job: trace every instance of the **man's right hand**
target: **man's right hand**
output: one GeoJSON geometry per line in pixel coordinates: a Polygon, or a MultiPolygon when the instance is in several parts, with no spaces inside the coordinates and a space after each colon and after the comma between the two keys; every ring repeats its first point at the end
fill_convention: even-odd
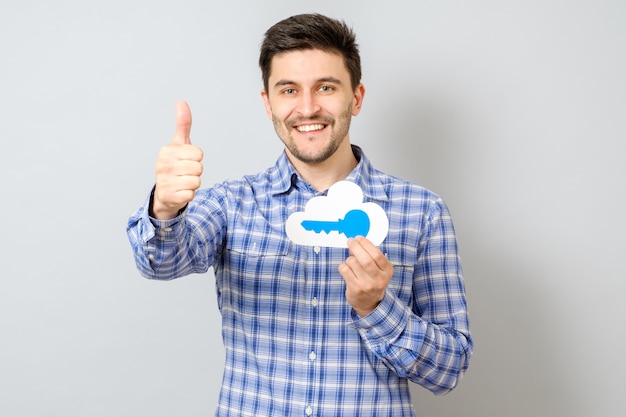
{"type": "Polygon", "coordinates": [[[196,190],[200,187],[203,168],[202,162],[203,152],[200,148],[191,144],[190,133],[192,122],[191,112],[187,103],[179,100],[176,104],[176,130],[171,143],[161,148],[156,163],[156,184],[151,215],[157,219],[164,220],[171,219],[177,216],[180,210],[186,206],[194,197],[196,190]]]}

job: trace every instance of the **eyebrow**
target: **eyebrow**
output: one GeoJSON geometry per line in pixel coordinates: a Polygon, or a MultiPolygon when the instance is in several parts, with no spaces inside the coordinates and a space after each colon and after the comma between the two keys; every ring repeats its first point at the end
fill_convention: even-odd
{"type": "MultiPolygon", "coordinates": [[[[317,83],[330,83],[338,85],[342,84],[341,80],[331,76],[326,76],[328,77],[323,77],[317,80],[317,83]]],[[[297,85],[298,83],[287,79],[283,79],[278,81],[274,84],[274,88],[276,88],[289,85],[297,85]]]]}

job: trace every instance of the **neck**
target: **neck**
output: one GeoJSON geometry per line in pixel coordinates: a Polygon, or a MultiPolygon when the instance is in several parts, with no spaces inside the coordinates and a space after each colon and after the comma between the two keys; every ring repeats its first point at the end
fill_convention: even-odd
{"type": "Polygon", "coordinates": [[[322,162],[313,164],[300,161],[295,158],[287,151],[288,157],[294,167],[301,177],[311,185],[316,191],[324,191],[337,182],[346,178],[349,174],[357,165],[358,161],[354,155],[348,138],[346,138],[341,145],[332,156],[322,162]]]}

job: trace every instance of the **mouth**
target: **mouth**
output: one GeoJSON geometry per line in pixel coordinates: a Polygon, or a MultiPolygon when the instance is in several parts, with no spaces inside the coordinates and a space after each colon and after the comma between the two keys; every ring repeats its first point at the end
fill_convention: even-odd
{"type": "Polygon", "coordinates": [[[305,125],[296,126],[296,131],[304,133],[313,132],[318,130],[322,130],[327,126],[318,122],[317,124],[305,125]]]}
{"type": "Polygon", "coordinates": [[[299,125],[295,126],[295,128],[298,132],[305,133],[320,131],[326,128],[326,124],[319,123],[315,123],[313,124],[307,124],[299,125]]]}

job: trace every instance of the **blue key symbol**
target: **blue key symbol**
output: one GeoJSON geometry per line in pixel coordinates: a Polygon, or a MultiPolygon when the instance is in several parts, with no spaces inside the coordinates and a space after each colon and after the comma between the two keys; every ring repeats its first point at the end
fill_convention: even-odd
{"type": "Polygon", "coordinates": [[[343,234],[348,238],[353,238],[357,236],[365,236],[368,234],[370,227],[370,219],[365,211],[357,209],[347,212],[343,219],[339,219],[336,221],[327,221],[307,220],[301,221],[301,226],[306,230],[313,231],[316,233],[336,231],[341,234],[343,234]]]}

